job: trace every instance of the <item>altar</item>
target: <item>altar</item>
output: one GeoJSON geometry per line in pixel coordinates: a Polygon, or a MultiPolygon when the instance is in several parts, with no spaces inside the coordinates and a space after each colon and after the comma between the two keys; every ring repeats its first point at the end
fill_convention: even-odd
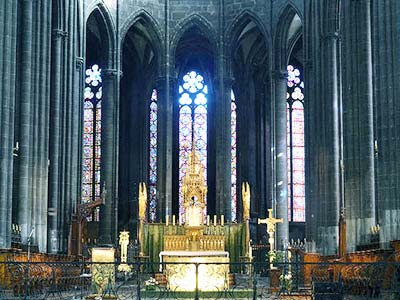
{"type": "Polygon", "coordinates": [[[160,261],[164,263],[163,271],[168,279],[168,288],[173,291],[194,291],[196,288],[196,264],[198,267],[197,271],[198,281],[198,290],[203,291],[221,291],[228,288],[229,270],[229,253],[226,251],[162,251],[160,254],[160,261]]]}
{"type": "MultiPolygon", "coordinates": [[[[230,260],[237,261],[239,257],[247,253],[244,243],[247,239],[244,235],[247,233],[242,224],[225,224],[223,216],[214,216],[212,223],[206,214],[207,205],[206,201],[207,189],[203,168],[198,155],[193,150],[189,157],[188,168],[182,182],[183,213],[178,216],[166,216],[165,224],[141,224],[139,233],[140,241],[144,253],[150,257],[151,261],[160,261],[159,271],[165,276],[167,289],[171,291],[223,291],[229,289],[230,260]]],[[[139,203],[139,207],[147,207],[144,203],[139,203]]],[[[138,200],[147,198],[143,195],[138,200]]]]}
{"type": "Polygon", "coordinates": [[[188,168],[182,182],[182,196],[183,200],[184,214],[179,216],[179,225],[184,228],[180,233],[167,230],[164,234],[164,249],[159,253],[162,270],[167,279],[168,288],[173,291],[194,291],[196,288],[201,291],[220,291],[228,288],[229,259],[229,252],[225,251],[225,240],[223,226],[225,225],[222,216],[218,225],[216,222],[216,217],[213,225],[210,226],[209,216],[205,221],[206,199],[207,190],[203,169],[198,155],[193,150],[189,158],[188,168]],[[184,224],[180,221],[183,220],[184,224]]]}
{"type": "MultiPolygon", "coordinates": [[[[210,257],[212,261],[212,258],[219,257],[228,258],[229,260],[229,252],[225,251],[161,251],[159,255],[160,257],[160,263],[164,262],[171,261],[172,257],[176,257],[176,261],[186,261],[186,258],[194,257],[203,258],[203,260],[198,262],[203,262],[205,258],[206,260],[210,257]]],[[[162,264],[160,267],[160,271],[162,271],[162,264]]]]}

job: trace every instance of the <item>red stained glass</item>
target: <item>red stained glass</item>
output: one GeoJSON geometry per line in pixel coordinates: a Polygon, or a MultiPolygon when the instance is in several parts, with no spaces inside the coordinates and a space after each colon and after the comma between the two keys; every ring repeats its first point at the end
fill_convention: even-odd
{"type": "Polygon", "coordinates": [[[89,122],[85,121],[84,124],[84,132],[85,136],[89,136],[88,135],[93,133],[93,125],[92,121],[89,122]]]}
{"type": "Polygon", "coordinates": [[[288,188],[289,220],[296,222],[301,222],[305,221],[305,192],[304,188],[305,184],[304,147],[304,96],[303,92],[304,84],[301,78],[301,71],[294,66],[290,65],[287,68],[288,73],[287,110],[287,141],[288,146],[287,150],[288,164],[288,188]],[[293,220],[291,220],[291,215],[293,212],[293,220]],[[293,164],[293,168],[291,170],[291,164],[293,164]],[[291,194],[291,189],[293,189],[293,194],[291,194]],[[291,202],[293,202],[293,207],[291,207],[291,202]]]}
{"type": "Polygon", "coordinates": [[[237,132],[236,130],[237,126],[237,113],[236,109],[237,109],[235,96],[232,89],[231,92],[231,221],[237,221],[237,132]]]}

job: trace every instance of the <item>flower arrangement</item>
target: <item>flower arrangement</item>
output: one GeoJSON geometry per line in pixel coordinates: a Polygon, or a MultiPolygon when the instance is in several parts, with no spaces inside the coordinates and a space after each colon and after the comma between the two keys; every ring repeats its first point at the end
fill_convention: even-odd
{"type": "Polygon", "coordinates": [[[268,252],[268,261],[272,263],[273,264],[281,263],[284,262],[284,253],[281,251],[280,251],[273,250],[268,252]]]}
{"type": "Polygon", "coordinates": [[[149,279],[145,281],[145,289],[148,290],[155,290],[155,288],[158,284],[158,282],[154,279],[156,278],[150,277],[149,279]]]}
{"type": "Polygon", "coordinates": [[[289,272],[288,274],[281,274],[279,278],[280,280],[281,285],[281,289],[284,291],[290,292],[292,288],[292,276],[289,272]]]}

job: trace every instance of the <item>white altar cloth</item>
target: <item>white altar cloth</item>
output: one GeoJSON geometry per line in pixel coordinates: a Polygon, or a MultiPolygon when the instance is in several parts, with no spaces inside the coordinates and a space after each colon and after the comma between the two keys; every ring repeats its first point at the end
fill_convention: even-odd
{"type": "MultiPolygon", "coordinates": [[[[229,258],[229,252],[225,251],[161,251],[159,255],[160,259],[160,262],[162,263],[163,261],[163,256],[167,256],[186,257],[224,257],[229,258]]],[[[160,263],[160,273],[162,270],[162,264],[161,265],[160,263]]]]}

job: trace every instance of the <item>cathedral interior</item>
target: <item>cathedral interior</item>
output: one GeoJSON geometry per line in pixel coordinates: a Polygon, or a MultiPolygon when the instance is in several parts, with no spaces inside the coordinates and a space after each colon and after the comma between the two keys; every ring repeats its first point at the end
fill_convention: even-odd
{"type": "Polygon", "coordinates": [[[339,252],[340,222],[345,223],[346,251],[353,252],[372,248],[387,249],[400,235],[400,161],[397,157],[400,141],[400,108],[394,97],[400,93],[400,2],[363,0],[134,0],[9,0],[0,2],[0,137],[0,249],[23,248],[29,243],[32,249],[41,253],[70,254],[78,237],[87,246],[118,246],[118,233],[123,230],[129,231],[132,239],[138,239],[140,183],[145,182],[148,198],[145,224],[164,224],[172,215],[180,223],[184,223],[182,181],[191,150],[195,150],[201,161],[207,186],[206,215],[223,217],[226,224],[241,223],[243,218],[242,183],[248,183],[251,190],[249,223],[251,244],[261,244],[266,239],[265,226],[257,224],[257,219],[267,217],[269,208],[283,222],[277,225],[275,238],[278,248],[292,239],[304,241],[310,252],[333,256],[339,252]]]}

